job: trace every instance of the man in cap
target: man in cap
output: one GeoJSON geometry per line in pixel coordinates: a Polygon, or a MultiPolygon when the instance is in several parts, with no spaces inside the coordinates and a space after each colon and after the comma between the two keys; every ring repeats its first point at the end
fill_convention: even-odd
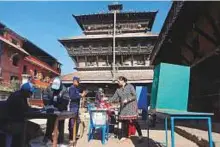
{"type": "Polygon", "coordinates": [[[30,108],[27,101],[27,98],[30,98],[32,95],[34,91],[34,88],[32,84],[28,82],[28,83],[23,84],[19,90],[15,92],[10,95],[6,102],[7,104],[7,110],[8,116],[12,119],[16,121],[22,121],[24,120],[24,116],[25,112],[28,112],[29,108],[30,108]]]}
{"type": "Polygon", "coordinates": [[[10,95],[6,102],[6,106],[8,118],[8,124],[9,128],[5,128],[10,131],[11,131],[13,138],[12,143],[12,147],[19,147],[23,146],[22,144],[24,129],[23,131],[24,126],[25,114],[26,112],[31,111],[31,109],[28,104],[27,99],[31,97],[34,91],[34,88],[32,84],[28,82],[28,83],[23,84],[19,90],[15,92],[10,95]]]}
{"type": "MultiPolygon", "coordinates": [[[[81,87],[80,86],[80,81],[79,77],[73,77],[73,84],[69,89],[70,102],[69,109],[70,111],[75,113],[78,117],[79,115],[80,99],[86,96],[86,90],[81,87]]],[[[69,121],[69,136],[70,144],[72,144],[73,135],[73,131],[74,121],[75,120],[71,119],[69,121]]],[[[75,128],[77,128],[76,132],[78,132],[78,129],[80,121],[78,118],[77,123],[77,127],[75,128]]]]}
{"type": "MultiPolygon", "coordinates": [[[[51,83],[51,85],[44,91],[43,92],[43,101],[45,106],[53,106],[51,107],[59,110],[57,111],[63,111],[67,110],[67,106],[69,102],[69,94],[67,90],[63,85],[62,82],[59,77],[56,77],[51,83]]],[[[52,140],[52,134],[54,126],[55,120],[51,118],[50,117],[47,121],[47,124],[45,136],[43,142],[46,143],[47,143],[49,139],[52,140]]],[[[59,130],[58,143],[61,144],[64,142],[64,121],[62,120],[63,121],[59,121],[59,125],[58,128],[59,130]]]]}

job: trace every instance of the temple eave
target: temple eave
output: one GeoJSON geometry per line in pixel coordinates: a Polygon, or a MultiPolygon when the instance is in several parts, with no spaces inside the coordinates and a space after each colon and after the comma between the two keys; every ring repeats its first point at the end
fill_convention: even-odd
{"type": "MultiPolygon", "coordinates": [[[[71,83],[74,76],[78,76],[81,80],[82,83],[114,83],[113,78],[112,72],[109,70],[107,71],[78,71],[62,76],[62,81],[65,83],[71,83]]],[[[119,70],[119,71],[115,73],[115,77],[123,76],[127,77],[128,81],[132,83],[148,83],[152,82],[153,76],[153,70],[151,69],[147,69],[149,70],[119,70]]]]}
{"type": "MultiPolygon", "coordinates": [[[[84,40],[99,39],[112,39],[113,36],[111,35],[81,35],[83,36],[78,36],[70,38],[67,38],[59,39],[60,42],[63,43],[67,41],[71,41],[84,40]]],[[[158,34],[144,33],[139,33],[135,34],[131,33],[129,34],[124,34],[116,35],[116,38],[137,38],[135,37],[139,38],[143,37],[144,38],[148,37],[149,38],[153,38],[158,37],[158,34]]]]}
{"type": "MultiPolygon", "coordinates": [[[[98,81],[94,80],[94,81],[89,80],[91,81],[87,80],[81,80],[80,82],[84,84],[115,84],[115,82],[111,80],[107,81],[98,81]]],[[[153,79],[148,79],[150,80],[138,80],[134,81],[136,80],[128,81],[128,83],[136,84],[137,83],[143,84],[141,83],[145,84],[152,83],[153,79]]],[[[64,84],[72,84],[72,80],[70,80],[64,81],[66,80],[62,81],[64,84]]]]}

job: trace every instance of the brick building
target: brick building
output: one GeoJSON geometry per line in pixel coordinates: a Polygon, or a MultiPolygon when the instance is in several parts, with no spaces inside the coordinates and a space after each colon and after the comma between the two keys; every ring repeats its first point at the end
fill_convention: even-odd
{"type": "Polygon", "coordinates": [[[51,78],[56,77],[54,76],[59,76],[61,72],[60,68],[61,64],[53,57],[27,39],[19,35],[15,32],[10,29],[4,24],[0,23],[0,82],[1,87],[5,88],[6,87],[10,87],[13,80],[19,81],[19,84],[25,81],[26,78],[32,77],[35,86],[41,88],[45,88],[49,83],[51,78]]]}

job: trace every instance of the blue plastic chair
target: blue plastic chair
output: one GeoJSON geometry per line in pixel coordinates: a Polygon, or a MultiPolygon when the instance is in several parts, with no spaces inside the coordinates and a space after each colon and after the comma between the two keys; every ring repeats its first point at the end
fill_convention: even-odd
{"type": "Polygon", "coordinates": [[[107,120],[106,123],[102,125],[98,125],[93,122],[92,113],[96,112],[92,110],[92,106],[90,105],[88,105],[88,107],[90,118],[89,127],[88,140],[89,142],[92,138],[93,139],[95,131],[96,130],[100,129],[101,130],[102,138],[102,144],[105,144],[105,141],[108,140],[109,126],[107,120]]]}

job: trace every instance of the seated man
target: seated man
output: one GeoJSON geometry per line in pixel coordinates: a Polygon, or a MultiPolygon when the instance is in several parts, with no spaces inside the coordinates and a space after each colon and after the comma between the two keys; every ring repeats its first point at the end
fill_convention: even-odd
{"type": "Polygon", "coordinates": [[[13,138],[12,143],[12,147],[23,147],[22,142],[24,140],[23,135],[24,137],[24,127],[25,113],[31,110],[28,104],[27,99],[28,98],[30,98],[34,91],[34,88],[30,82],[23,84],[19,90],[15,92],[10,95],[6,102],[6,112],[8,116],[8,119],[7,128],[4,128],[11,133],[13,138]]]}

